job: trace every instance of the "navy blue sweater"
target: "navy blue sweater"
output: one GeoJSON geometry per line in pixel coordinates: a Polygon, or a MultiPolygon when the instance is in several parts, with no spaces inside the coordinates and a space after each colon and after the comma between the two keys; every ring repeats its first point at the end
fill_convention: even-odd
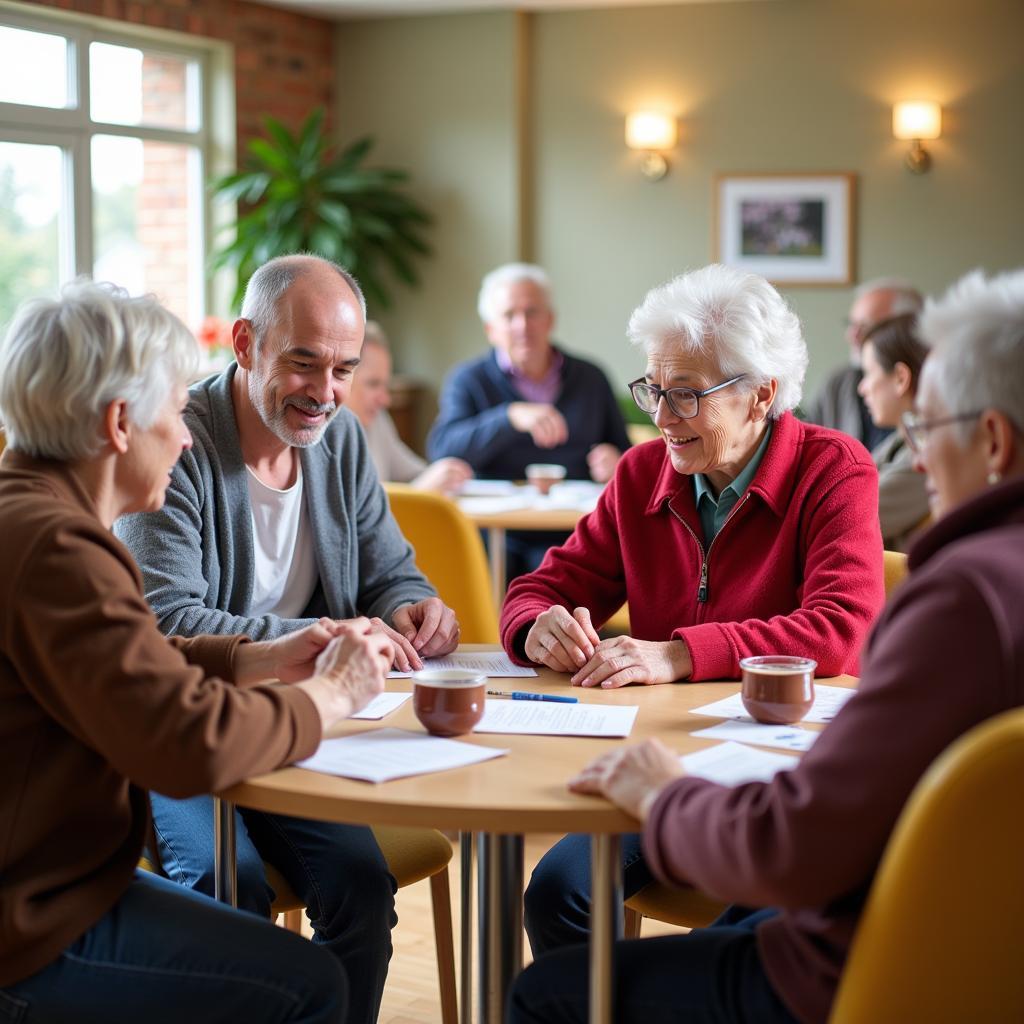
{"type": "Polygon", "coordinates": [[[459,365],[449,375],[442,390],[439,414],[427,440],[428,456],[432,461],[447,456],[459,457],[471,464],[478,477],[497,479],[524,479],[526,465],[537,462],[550,462],[565,465],[568,479],[590,479],[586,455],[594,445],[608,442],[623,452],[630,446],[621,413],[605,374],[594,364],[563,352],[561,390],[554,404],[568,424],[569,442],[551,449],[538,448],[529,434],[516,431],[508,420],[508,405],[524,400],[516,393],[492,351],[459,365]]]}

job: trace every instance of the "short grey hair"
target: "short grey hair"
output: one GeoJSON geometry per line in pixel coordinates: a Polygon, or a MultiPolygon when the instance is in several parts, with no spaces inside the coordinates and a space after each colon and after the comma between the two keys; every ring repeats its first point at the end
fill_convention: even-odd
{"type": "Polygon", "coordinates": [[[538,286],[544,294],[548,309],[553,310],[551,281],[547,273],[538,265],[520,262],[515,262],[502,265],[493,270],[483,278],[478,296],[477,309],[482,322],[490,323],[500,314],[496,304],[496,295],[499,288],[524,281],[528,281],[538,286]]]}
{"type": "Polygon", "coordinates": [[[71,461],[96,455],[101,449],[101,423],[111,401],[126,400],[129,420],[142,430],[152,426],[173,387],[186,384],[198,371],[199,351],[196,340],[182,322],[150,295],[135,297],[116,285],[79,279],[65,286],[58,299],[36,298],[21,306],[0,346],[0,415],[10,448],[38,457],[71,461]]]}
{"type": "Polygon", "coordinates": [[[897,277],[880,277],[862,283],[854,291],[854,302],[866,295],[878,291],[892,292],[890,307],[886,319],[908,314],[918,314],[923,307],[924,299],[922,295],[912,283],[905,279],[897,277]]]}
{"type": "Polygon", "coordinates": [[[367,310],[365,298],[356,278],[340,264],[309,253],[296,253],[273,258],[256,270],[247,283],[240,313],[241,318],[249,321],[252,326],[255,344],[259,345],[265,333],[274,321],[279,300],[297,278],[310,271],[317,263],[335,271],[353,291],[359,302],[365,320],[367,310]]]}
{"type": "MultiPolygon", "coordinates": [[[[962,277],[939,299],[928,298],[919,322],[920,335],[933,349],[924,365],[923,377],[934,384],[952,415],[965,415],[994,408],[1008,416],[1019,431],[1024,431],[1024,270],[1017,270],[986,279],[979,269],[962,277]]],[[[974,423],[955,423],[962,444],[972,436],[974,423]]]]}
{"type": "Polygon", "coordinates": [[[374,320],[366,320],[364,332],[363,345],[372,344],[390,352],[390,345],[388,337],[379,323],[374,320]]]}
{"type": "Polygon", "coordinates": [[[798,405],[809,358],[798,318],[775,289],[763,278],[718,263],[678,276],[666,284],[651,290],[630,318],[627,334],[631,342],[649,354],[652,348],[668,342],[677,344],[681,353],[713,357],[727,379],[744,373],[752,388],[776,379],[778,388],[768,416],[774,420],[798,405]]]}

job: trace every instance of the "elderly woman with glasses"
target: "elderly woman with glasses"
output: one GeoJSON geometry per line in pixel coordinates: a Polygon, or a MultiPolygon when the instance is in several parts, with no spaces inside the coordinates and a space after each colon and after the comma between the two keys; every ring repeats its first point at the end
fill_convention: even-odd
{"type": "MultiPolygon", "coordinates": [[[[662,436],[626,453],[593,513],[583,519],[565,545],[551,550],[537,571],[512,582],[501,616],[502,643],[513,658],[570,673],[572,685],[599,687],[740,678],[739,660],[747,655],[784,654],[814,658],[821,677],[856,671],[858,650],[883,601],[882,545],[877,514],[877,472],[864,446],[840,432],[802,423],[794,417],[808,357],[797,317],[764,278],[716,265],[687,274],[651,291],[629,321],[629,337],[646,355],[645,375],[630,386],[636,403],[652,416],[662,436]],[[632,635],[600,640],[596,630],[628,599],[632,635]]],[[[527,929],[535,954],[586,937],[589,912],[589,858],[584,838],[567,836],[540,863],[527,894],[527,929]]],[[[627,897],[651,880],[635,837],[625,839],[627,897]]]]}
{"type": "Polygon", "coordinates": [[[153,837],[147,789],[178,797],[207,793],[314,753],[325,729],[356,711],[380,691],[393,656],[390,640],[370,633],[368,619],[342,624],[324,619],[277,641],[253,643],[240,636],[164,638],[144,597],[139,568],[110,529],[121,514],[161,508],[175,463],[192,442],[182,417],[198,346],[182,323],[150,297],[134,298],[116,287],[77,281],[58,300],[36,299],[21,309],[0,346],[0,413],[9,445],[0,462],[0,891],[0,1019],[18,1021],[190,1022],[245,1021],[339,1022],[345,1018],[348,986],[342,966],[327,949],[136,868],[145,843],[153,837]]]}
{"type": "MultiPolygon", "coordinates": [[[[858,691],[793,770],[731,788],[684,775],[678,756],[657,741],[610,750],[569,783],[575,792],[603,795],[643,823],[643,852],[662,883],[699,886],[735,904],[711,926],[685,934],[620,943],[615,955],[616,1024],[694,1021],[819,1024],[829,1019],[835,994],[877,866],[912,789],[935,758],[961,735],[992,716],[1024,705],[1024,385],[1024,274],[1023,270],[987,280],[975,272],[924,308],[919,331],[932,350],[924,365],[916,410],[903,418],[918,469],[924,473],[935,524],[910,548],[910,574],[890,600],[867,641],[858,691]]],[[[508,1024],[583,1024],[587,1003],[586,950],[577,946],[539,959],[519,977],[511,996],[508,1024]]]]}
{"type": "MultiPolygon", "coordinates": [[[[876,325],[865,335],[861,350],[863,376],[857,388],[876,427],[891,429],[898,426],[902,416],[912,409],[928,347],[918,336],[915,313],[889,318],[876,325]]],[[[901,432],[892,430],[871,452],[879,473],[879,516],[885,549],[905,551],[911,537],[929,515],[923,476],[914,470],[912,452],[901,432]]]]}

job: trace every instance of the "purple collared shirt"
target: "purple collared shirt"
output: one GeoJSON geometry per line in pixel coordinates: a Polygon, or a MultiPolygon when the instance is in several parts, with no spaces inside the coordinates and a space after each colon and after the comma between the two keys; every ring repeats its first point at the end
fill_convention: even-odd
{"type": "Polygon", "coordinates": [[[501,349],[496,349],[495,353],[499,367],[507,377],[513,389],[524,401],[548,404],[554,404],[561,390],[561,373],[564,363],[564,355],[556,349],[552,349],[553,356],[548,370],[542,379],[534,380],[525,375],[513,365],[507,353],[501,349]]]}

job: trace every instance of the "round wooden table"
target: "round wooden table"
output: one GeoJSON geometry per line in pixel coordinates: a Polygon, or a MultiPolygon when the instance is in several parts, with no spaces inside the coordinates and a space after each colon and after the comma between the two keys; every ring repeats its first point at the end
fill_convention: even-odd
{"type": "MultiPolygon", "coordinates": [[[[489,1024],[500,1022],[508,988],[522,964],[523,833],[591,833],[594,864],[591,952],[592,993],[591,1021],[611,1022],[611,952],[621,916],[620,834],[637,832],[638,822],[602,798],[572,794],[565,781],[600,754],[617,745],[657,736],[684,755],[714,743],[690,735],[715,723],[715,719],[690,713],[692,709],[737,692],[738,683],[687,683],[608,690],[571,688],[567,676],[540,668],[538,677],[495,681],[493,688],[577,695],[581,702],[640,706],[631,735],[626,740],[475,733],[462,738],[465,742],[509,750],[508,755],[459,769],[374,784],[287,767],[222,790],[218,818],[218,875],[222,897],[233,895],[233,804],[294,816],[358,824],[432,827],[477,834],[479,911],[478,930],[480,1020],[489,1024]]],[[[343,721],[330,735],[343,736],[385,726],[422,731],[409,702],[381,721],[343,721]]],[[[387,690],[410,691],[410,679],[389,679],[387,690]]],[[[841,677],[828,683],[853,686],[853,677],[841,677]]],[[[491,645],[465,645],[463,650],[496,650],[491,645]]]]}

